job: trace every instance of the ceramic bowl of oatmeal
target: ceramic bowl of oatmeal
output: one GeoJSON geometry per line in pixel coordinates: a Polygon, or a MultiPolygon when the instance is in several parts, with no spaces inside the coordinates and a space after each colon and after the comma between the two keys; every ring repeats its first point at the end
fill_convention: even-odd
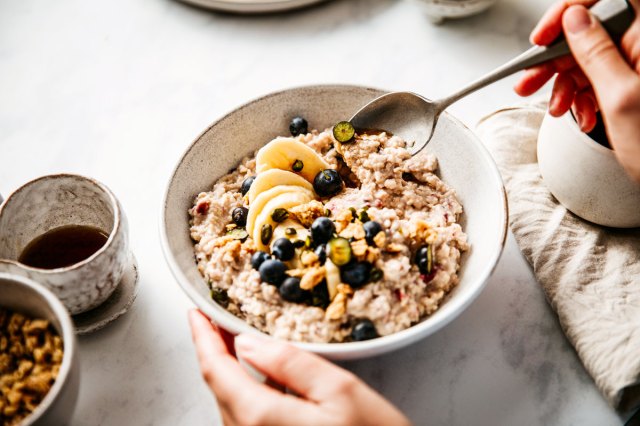
{"type": "Polygon", "coordinates": [[[379,354],[400,348],[434,333],[460,314],[480,293],[500,257],[506,236],[507,210],[502,181],[493,160],[471,131],[450,115],[444,114],[426,151],[412,158],[406,149],[407,141],[383,131],[359,131],[345,121],[362,105],[385,92],[356,86],[310,86],[278,92],[250,102],[225,116],[200,135],[183,156],[170,179],[162,209],[161,238],[167,261],[181,287],[214,322],[233,333],[255,332],[290,341],[303,348],[333,359],[352,359],[379,354]]]}

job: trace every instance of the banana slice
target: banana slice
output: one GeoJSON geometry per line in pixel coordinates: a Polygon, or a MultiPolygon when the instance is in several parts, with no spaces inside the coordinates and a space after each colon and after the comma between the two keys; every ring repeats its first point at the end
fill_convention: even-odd
{"type": "MultiPolygon", "coordinates": [[[[251,234],[258,249],[267,251],[269,242],[265,245],[261,240],[261,231],[264,225],[270,225],[275,228],[276,223],[271,218],[273,211],[278,208],[290,209],[292,207],[309,202],[313,199],[313,194],[299,187],[292,187],[297,189],[297,191],[285,192],[275,196],[266,203],[255,220],[251,234]]],[[[266,194],[276,188],[282,188],[285,186],[279,186],[262,194],[266,194]]],[[[262,196],[261,194],[256,200],[262,196]]]]}
{"type": "Polygon", "coordinates": [[[259,173],[254,181],[251,185],[248,195],[250,205],[258,195],[274,187],[281,185],[299,186],[313,192],[313,185],[302,177],[292,172],[279,169],[271,169],[259,173]]]}
{"type": "Polygon", "coordinates": [[[259,194],[249,206],[249,210],[247,218],[246,228],[249,235],[253,235],[254,227],[257,217],[262,211],[264,207],[270,200],[279,195],[286,193],[301,193],[307,195],[313,199],[313,192],[299,186],[283,185],[279,185],[259,194]]]}
{"type": "MultiPolygon", "coordinates": [[[[305,241],[310,234],[310,231],[294,219],[288,219],[276,225],[273,231],[273,238],[271,242],[272,245],[278,238],[287,238],[292,241],[300,240],[305,241]],[[296,229],[296,235],[287,235],[285,231],[289,228],[296,229]]],[[[289,269],[295,269],[303,267],[297,252],[293,259],[292,259],[286,263],[289,269]]]]}
{"type": "Polygon", "coordinates": [[[327,258],[325,263],[326,275],[326,281],[329,294],[330,300],[333,300],[338,293],[337,288],[341,281],[340,269],[331,260],[327,258]]]}
{"type": "Polygon", "coordinates": [[[286,238],[292,241],[299,240],[305,241],[307,237],[310,233],[308,229],[307,229],[297,221],[290,218],[278,224],[273,231],[273,240],[272,242],[280,238],[286,238]],[[296,230],[296,234],[291,236],[286,234],[286,229],[291,228],[296,230]]]}
{"type": "Polygon", "coordinates": [[[256,172],[260,173],[270,169],[279,169],[288,171],[292,170],[293,163],[297,160],[302,161],[303,167],[298,173],[309,182],[313,182],[316,175],[321,171],[330,168],[329,164],[324,161],[314,150],[303,143],[291,138],[285,138],[281,137],[273,140],[258,151],[256,158],[256,172]]]}

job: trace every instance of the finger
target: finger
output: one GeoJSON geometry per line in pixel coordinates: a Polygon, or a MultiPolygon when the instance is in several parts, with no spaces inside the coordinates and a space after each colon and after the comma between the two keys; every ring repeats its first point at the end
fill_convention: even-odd
{"type": "Polygon", "coordinates": [[[549,81],[555,73],[555,67],[550,63],[546,63],[526,70],[525,73],[515,86],[514,89],[517,94],[521,96],[529,96],[535,93],[549,81]]]}
{"type": "Polygon", "coordinates": [[[613,42],[599,22],[593,17],[589,11],[582,6],[571,6],[563,16],[563,24],[569,45],[576,60],[593,86],[600,105],[609,100],[609,96],[617,96],[620,90],[611,90],[615,85],[637,77],[622,57],[613,42]]]}
{"type": "Polygon", "coordinates": [[[583,132],[587,133],[593,130],[597,122],[595,96],[591,88],[586,89],[578,92],[575,97],[574,102],[574,116],[575,116],[579,126],[583,132]]]}
{"type": "Polygon", "coordinates": [[[239,395],[245,392],[261,392],[260,386],[245,372],[237,361],[228,352],[224,342],[210,321],[200,311],[190,310],[189,317],[193,342],[195,343],[197,355],[203,376],[211,389],[216,395],[221,404],[229,404],[239,395]]]}
{"type": "Polygon", "coordinates": [[[218,333],[219,331],[220,336],[225,344],[226,348],[230,355],[234,357],[236,357],[234,342],[235,337],[234,335],[223,328],[221,328],[217,327],[218,333]]]}
{"type": "Polygon", "coordinates": [[[551,101],[550,99],[549,111],[552,116],[559,117],[566,113],[570,108],[574,99],[576,91],[576,85],[574,81],[568,73],[559,73],[553,86],[551,101]]]}
{"type": "Polygon", "coordinates": [[[563,0],[558,2],[548,9],[536,26],[532,32],[530,39],[533,44],[542,45],[547,45],[553,42],[562,32],[562,15],[571,5],[578,5],[589,6],[597,2],[595,0],[563,0]]]}
{"type": "Polygon", "coordinates": [[[625,33],[621,39],[620,42],[621,49],[629,64],[635,69],[637,73],[640,73],[640,0],[631,0],[630,2],[635,9],[636,17],[630,28],[625,33]]]}
{"type": "Polygon", "coordinates": [[[586,88],[591,87],[591,83],[584,73],[579,67],[576,67],[566,72],[573,80],[577,89],[578,90],[582,90],[586,88]]]}
{"type": "Polygon", "coordinates": [[[297,393],[315,402],[321,402],[336,396],[335,389],[347,383],[354,383],[358,380],[350,373],[334,365],[321,357],[308,353],[291,345],[271,339],[260,339],[250,335],[242,334],[236,338],[236,347],[240,356],[258,370],[297,393]]]}

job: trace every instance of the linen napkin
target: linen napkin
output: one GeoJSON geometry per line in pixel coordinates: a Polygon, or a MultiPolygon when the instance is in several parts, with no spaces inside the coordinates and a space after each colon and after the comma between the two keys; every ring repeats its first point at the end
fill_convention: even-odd
{"type": "Polygon", "coordinates": [[[477,128],[480,137],[491,152],[501,171],[508,194],[511,228],[518,244],[530,264],[552,307],[557,313],[562,328],[598,387],[609,403],[618,410],[626,411],[640,404],[640,230],[615,230],[594,225],[574,215],[561,205],[545,187],[538,168],[536,149],[538,131],[546,110],[546,102],[537,102],[499,110],[482,119],[477,128]]]}

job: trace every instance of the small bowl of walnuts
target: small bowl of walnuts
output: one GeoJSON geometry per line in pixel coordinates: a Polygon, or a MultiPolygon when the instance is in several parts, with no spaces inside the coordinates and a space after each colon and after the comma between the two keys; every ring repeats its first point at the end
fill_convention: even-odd
{"type": "Polygon", "coordinates": [[[77,399],[79,386],[79,364],[77,360],[76,340],[73,325],[67,311],[58,299],[49,291],[32,280],[11,274],[0,274],[0,426],[25,425],[60,425],[69,423],[77,399]]]}

